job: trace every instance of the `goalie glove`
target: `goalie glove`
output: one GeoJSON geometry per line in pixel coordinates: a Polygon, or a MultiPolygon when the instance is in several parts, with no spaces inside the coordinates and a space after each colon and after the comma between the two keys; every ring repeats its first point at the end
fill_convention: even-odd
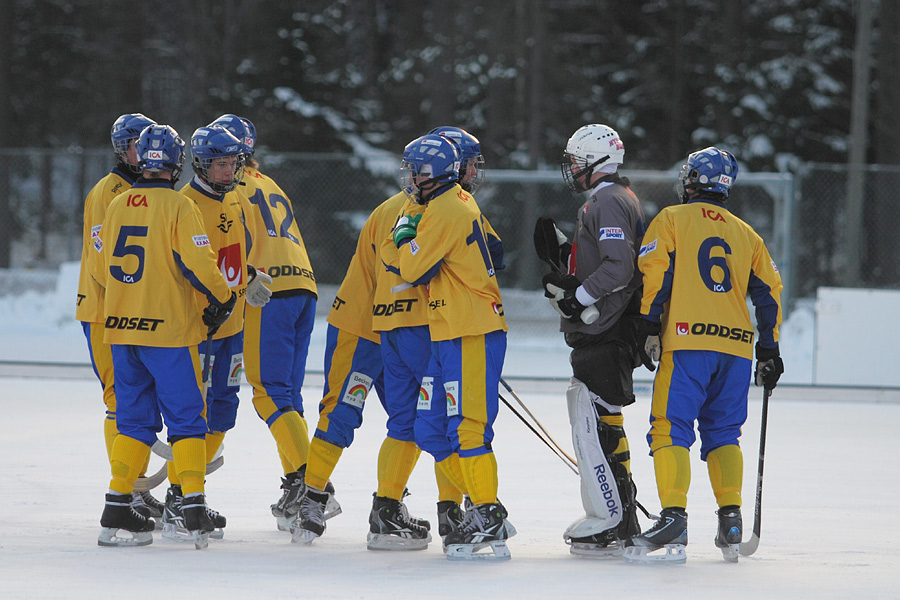
{"type": "Polygon", "coordinates": [[[552,307],[564,318],[572,322],[580,321],[589,324],[595,322],[600,315],[595,306],[586,306],[579,301],[576,296],[576,291],[581,283],[572,275],[563,275],[559,273],[551,272],[544,276],[542,280],[545,295],[549,300],[552,307]]]}
{"type": "Polygon", "coordinates": [[[643,365],[651,371],[654,371],[656,367],[654,363],[658,363],[661,356],[661,343],[660,336],[661,324],[642,317],[637,319],[636,328],[636,334],[637,348],[643,365]]]}
{"type": "Polygon", "coordinates": [[[204,324],[208,327],[208,335],[214,335],[218,330],[222,324],[226,322],[232,313],[237,299],[236,294],[232,292],[231,297],[224,303],[219,303],[215,301],[211,301],[208,307],[203,311],[202,320],[204,324]]]}
{"type": "Polygon", "coordinates": [[[777,346],[774,348],[764,348],[757,342],[755,349],[757,361],[755,372],[755,385],[764,387],[770,391],[774,389],[780,377],[784,371],[784,366],[777,346]]]}
{"type": "Polygon", "coordinates": [[[413,216],[404,215],[400,217],[395,225],[393,235],[393,239],[396,247],[400,248],[403,244],[407,243],[416,237],[418,225],[422,217],[422,212],[413,216]]]}
{"type": "Polygon", "coordinates": [[[262,307],[267,304],[273,292],[263,284],[272,284],[272,277],[262,271],[257,270],[253,266],[248,264],[248,268],[249,280],[246,292],[246,301],[250,306],[257,307],[262,307]]]}

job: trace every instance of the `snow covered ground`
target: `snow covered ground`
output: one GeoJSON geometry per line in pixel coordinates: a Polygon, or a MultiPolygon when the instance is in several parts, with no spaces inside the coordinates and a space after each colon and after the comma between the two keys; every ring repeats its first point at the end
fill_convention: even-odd
{"type": "MultiPolygon", "coordinates": [[[[0,598],[97,598],[149,593],[152,585],[164,593],[202,594],[222,598],[506,598],[584,597],[693,599],[706,598],[900,598],[900,531],[894,518],[900,486],[896,424],[900,419],[900,403],[861,400],[855,393],[822,402],[796,399],[780,387],[770,401],[761,543],[756,554],[735,564],[724,563],[712,542],[716,527],[715,504],[703,463],[692,452],[694,475],[688,504],[690,540],[686,566],[632,566],[616,560],[593,560],[570,556],[561,533],[581,512],[577,478],[506,409],[500,409],[495,445],[500,471],[500,495],[520,533],[508,543],[514,559],[501,564],[462,564],[446,561],[437,540],[424,552],[382,553],[365,550],[367,518],[376,481],[376,457],[384,432],[384,412],[373,400],[355,444],[346,451],[333,477],[345,513],[330,521],[326,535],[309,548],[290,543],[290,535],[276,531],[268,506],[279,497],[280,466],[271,437],[252,410],[249,387],[243,386],[237,426],[225,439],[225,466],[207,479],[209,503],[229,518],[224,541],[213,540],[206,552],[156,536],[150,547],[111,549],[95,545],[109,475],[102,438],[103,407],[98,383],[87,372],[68,379],[69,369],[10,366],[11,361],[86,363],[83,336],[69,315],[72,294],[63,291],[0,298],[0,360],[8,363],[0,375],[4,391],[0,404],[0,598]]],[[[567,447],[569,438],[564,396],[568,366],[559,335],[544,335],[540,323],[511,329],[505,377],[537,417],[567,447]],[[536,382],[519,376],[547,378],[536,382]]],[[[650,388],[640,384],[638,402],[625,410],[639,498],[653,513],[659,510],[652,465],[645,441],[650,388]]],[[[751,388],[750,420],[744,428],[745,476],[745,529],[752,527],[761,402],[758,388],[751,388]]],[[[432,460],[424,454],[411,478],[410,512],[434,520],[435,487],[432,460]]],[[[810,365],[811,318],[798,311],[786,326],[795,335],[782,348],[786,365],[810,365]]],[[[309,368],[320,370],[325,328],[317,323],[309,368]]],[[[303,392],[311,414],[321,393],[321,379],[313,375],[303,392]]]]}

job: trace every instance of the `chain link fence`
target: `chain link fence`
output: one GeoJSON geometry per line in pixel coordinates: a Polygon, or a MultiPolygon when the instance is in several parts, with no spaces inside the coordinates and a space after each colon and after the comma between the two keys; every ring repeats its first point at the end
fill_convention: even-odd
{"type": "MultiPolygon", "coordinates": [[[[895,190],[900,189],[900,167],[865,166],[862,230],[853,235],[845,228],[849,171],[846,165],[805,164],[798,174],[742,173],[729,201],[730,210],[753,226],[765,240],[784,277],[786,307],[793,299],[814,297],[819,286],[850,286],[897,288],[900,283],[900,242],[895,234],[900,217],[896,210],[895,190]],[[859,272],[848,272],[847,244],[859,244],[859,272]]],[[[0,261],[16,269],[54,269],[61,263],[80,259],[83,199],[95,182],[107,172],[113,162],[110,150],[66,150],[21,149],[0,151],[7,167],[0,176],[0,199],[5,217],[0,223],[0,261]]],[[[291,199],[319,283],[339,285],[355,248],[357,233],[373,208],[397,191],[398,157],[381,155],[372,157],[331,154],[270,153],[259,156],[262,171],[277,181],[291,199]]],[[[477,192],[480,207],[504,242],[507,268],[498,274],[503,289],[537,290],[545,267],[536,259],[532,242],[533,224],[538,216],[552,216],[566,234],[573,234],[575,212],[584,199],[570,194],[557,171],[488,171],[487,180],[477,192]]],[[[622,169],[642,201],[648,221],[663,207],[678,202],[674,189],[677,171],[646,171],[622,169]]],[[[184,185],[192,175],[188,162],[179,184],[184,185]]]]}

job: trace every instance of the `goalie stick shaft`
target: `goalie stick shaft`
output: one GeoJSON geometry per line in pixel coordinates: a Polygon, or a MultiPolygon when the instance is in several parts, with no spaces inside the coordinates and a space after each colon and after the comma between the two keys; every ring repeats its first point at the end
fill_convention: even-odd
{"type": "Polygon", "coordinates": [[[500,382],[503,386],[515,399],[522,408],[540,429],[549,441],[554,446],[556,450],[564,455],[568,461],[577,467],[577,460],[567,453],[561,446],[543,426],[539,420],[535,417],[507,382],[501,377],[500,382]]]}
{"type": "Polygon", "coordinates": [[[577,465],[568,455],[555,447],[532,426],[515,408],[502,394],[498,394],[500,399],[510,410],[514,414],[559,458],[577,475],[578,474],[577,465]]]}
{"type": "Polygon", "coordinates": [[[767,423],[768,401],[772,391],[764,387],[760,432],[758,468],[753,530],[749,541],[740,543],[740,554],[743,556],[751,556],[758,548],[761,529],[762,494],[764,463],[767,423]]]}

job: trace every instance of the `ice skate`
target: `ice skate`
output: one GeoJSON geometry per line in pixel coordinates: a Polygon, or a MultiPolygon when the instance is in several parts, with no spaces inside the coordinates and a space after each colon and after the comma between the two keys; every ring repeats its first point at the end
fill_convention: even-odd
{"type": "Polygon", "coordinates": [[[110,547],[115,546],[140,546],[152,544],[152,531],[156,528],[153,520],[135,510],[131,503],[132,497],[128,494],[122,494],[108,493],[100,522],[102,528],[97,545],[110,547]],[[118,537],[121,531],[128,531],[132,536],[118,537]]]}
{"type": "Polygon", "coordinates": [[[682,564],[686,562],[687,529],[687,513],[683,508],[663,508],[658,520],[650,529],[639,535],[633,537],[625,542],[624,559],[631,562],[643,562],[647,563],[662,562],[677,564],[682,564]]]}
{"type": "Polygon", "coordinates": [[[566,543],[570,545],[570,553],[574,555],[601,558],[616,558],[621,557],[624,551],[624,542],[618,538],[616,527],[596,534],[578,537],[574,537],[564,536],[566,543]]]}
{"type": "MultiPolygon", "coordinates": [[[[171,485],[167,491],[162,520],[163,538],[185,541],[194,540],[193,536],[185,525],[182,510],[183,501],[181,485],[171,485]]],[[[226,525],[227,519],[216,511],[206,507],[207,514],[214,525],[214,529],[209,533],[209,537],[215,539],[223,539],[224,535],[223,529],[226,525]]]]}
{"type": "Polygon", "coordinates": [[[151,495],[149,491],[146,490],[141,492],[135,491],[132,494],[132,505],[136,511],[143,515],[153,519],[156,525],[156,530],[162,530],[162,523],[161,519],[163,515],[164,508],[164,504],[151,495]]]}
{"type": "Polygon", "coordinates": [[[728,562],[738,562],[740,548],[740,544],[742,540],[742,519],[740,507],[732,505],[720,508],[717,512],[718,518],[718,531],[715,540],[715,545],[722,550],[724,560],[728,562]]]}
{"type": "Polygon", "coordinates": [[[201,493],[187,495],[183,498],[181,507],[184,525],[195,545],[195,549],[204,549],[208,547],[208,541],[217,526],[212,516],[219,514],[208,509],[205,502],[205,495],[201,493]]]}
{"type": "Polygon", "coordinates": [[[300,510],[292,526],[292,543],[298,543],[309,546],[314,540],[322,535],[326,529],[325,516],[326,506],[329,496],[327,492],[306,485],[306,494],[301,498],[300,510]]]}
{"type": "Polygon", "coordinates": [[[424,550],[432,539],[428,529],[416,523],[409,515],[406,505],[400,501],[375,495],[369,517],[370,531],[367,537],[367,549],[372,550],[424,550]]]}
{"type": "Polygon", "coordinates": [[[448,500],[437,502],[438,530],[439,535],[444,538],[449,534],[458,530],[465,517],[465,511],[460,505],[453,501],[448,500]]]}
{"type": "Polygon", "coordinates": [[[276,524],[279,531],[290,531],[291,523],[295,518],[299,511],[300,501],[305,491],[305,465],[295,472],[286,474],[281,480],[282,483],[281,488],[283,492],[282,496],[276,503],[271,505],[271,511],[276,520],[276,524]]]}
{"type": "Polygon", "coordinates": [[[446,547],[447,558],[451,560],[506,560],[512,558],[505,542],[510,536],[507,526],[507,511],[500,503],[476,505],[466,511],[465,518],[456,531],[450,533],[444,537],[444,543],[446,547]]]}

